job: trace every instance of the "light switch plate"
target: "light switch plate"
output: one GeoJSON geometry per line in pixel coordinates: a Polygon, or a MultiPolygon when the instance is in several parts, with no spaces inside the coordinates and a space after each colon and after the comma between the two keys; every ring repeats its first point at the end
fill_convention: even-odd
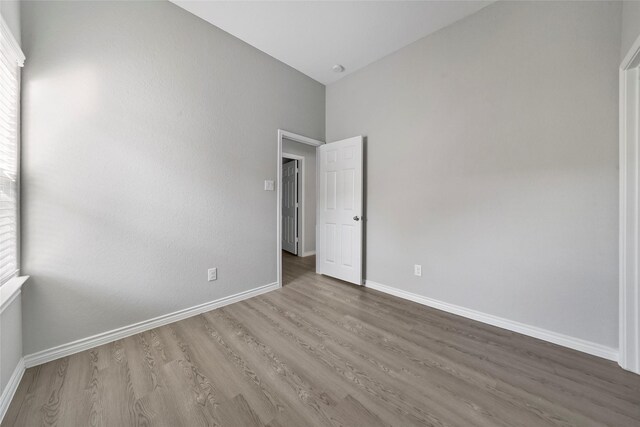
{"type": "Polygon", "coordinates": [[[264,190],[267,191],[274,191],[274,181],[272,180],[265,180],[264,183],[264,190]]]}

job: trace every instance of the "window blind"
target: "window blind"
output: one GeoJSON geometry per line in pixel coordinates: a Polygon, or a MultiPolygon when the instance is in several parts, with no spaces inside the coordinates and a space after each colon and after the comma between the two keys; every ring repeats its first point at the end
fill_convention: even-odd
{"type": "Polygon", "coordinates": [[[2,19],[0,31],[0,286],[18,273],[18,261],[19,199],[18,179],[19,155],[19,110],[20,88],[20,67],[24,58],[15,40],[2,19]]]}

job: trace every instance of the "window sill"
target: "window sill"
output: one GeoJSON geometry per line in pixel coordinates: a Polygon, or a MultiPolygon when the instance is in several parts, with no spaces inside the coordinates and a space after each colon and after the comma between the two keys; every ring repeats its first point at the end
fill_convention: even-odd
{"type": "Polygon", "coordinates": [[[23,285],[27,280],[30,276],[20,276],[13,278],[6,283],[0,287],[0,313],[2,313],[15,299],[20,293],[20,291],[23,285]]]}

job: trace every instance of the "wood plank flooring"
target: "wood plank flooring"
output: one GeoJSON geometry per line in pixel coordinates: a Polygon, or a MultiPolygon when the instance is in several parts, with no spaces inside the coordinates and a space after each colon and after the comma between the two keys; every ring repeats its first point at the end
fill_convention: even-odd
{"type": "Polygon", "coordinates": [[[54,425],[63,426],[385,426],[640,426],[640,376],[623,371],[614,363],[373,291],[314,274],[314,257],[299,258],[284,254],[285,288],[27,370],[1,427],[54,425]]]}

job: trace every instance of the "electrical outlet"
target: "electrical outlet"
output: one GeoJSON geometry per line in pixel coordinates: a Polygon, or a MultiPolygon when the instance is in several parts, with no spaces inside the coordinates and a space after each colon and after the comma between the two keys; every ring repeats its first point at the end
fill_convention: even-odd
{"type": "Polygon", "coordinates": [[[208,269],[208,281],[213,281],[217,280],[217,268],[210,268],[212,269],[208,269]]]}
{"type": "Polygon", "coordinates": [[[422,275],[421,270],[421,265],[416,265],[418,264],[414,265],[414,275],[416,276],[420,276],[422,275]]]}

